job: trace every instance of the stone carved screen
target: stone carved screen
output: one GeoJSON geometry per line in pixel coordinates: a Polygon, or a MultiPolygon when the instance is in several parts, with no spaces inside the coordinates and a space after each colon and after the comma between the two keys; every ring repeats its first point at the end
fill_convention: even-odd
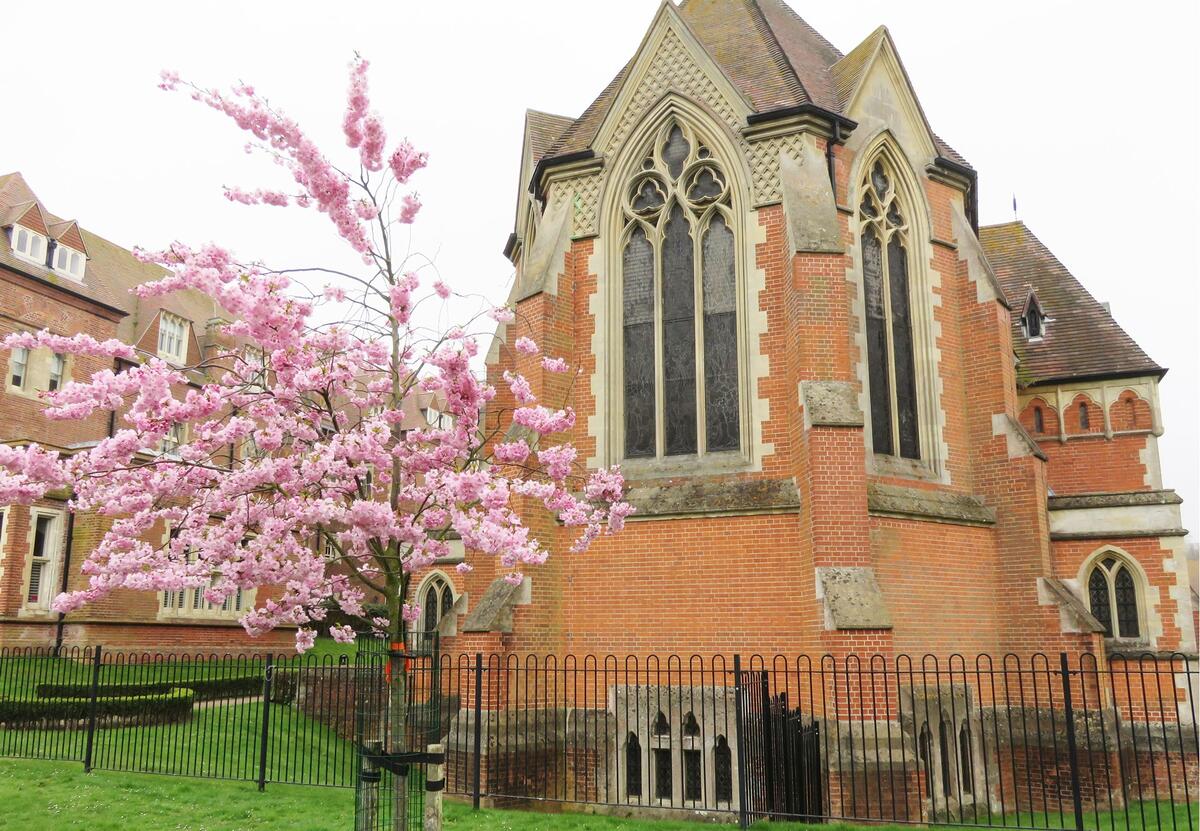
{"type": "Polygon", "coordinates": [[[862,187],[863,196],[859,207],[868,374],[874,453],[916,460],[921,458],[917,404],[917,384],[914,353],[909,272],[909,227],[895,187],[896,177],[882,158],[874,162],[862,187]]]}
{"type": "Polygon", "coordinates": [[[655,458],[740,450],[741,437],[736,254],[729,177],[711,151],[687,126],[673,121],[660,130],[651,149],[625,189],[622,205],[622,343],[624,451],[625,458],[655,458]]]}

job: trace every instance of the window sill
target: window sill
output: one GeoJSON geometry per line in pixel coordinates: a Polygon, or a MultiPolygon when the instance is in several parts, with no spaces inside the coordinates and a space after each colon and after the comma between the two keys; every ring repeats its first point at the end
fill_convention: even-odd
{"type": "Polygon", "coordinates": [[[671,456],[660,458],[628,458],[619,462],[623,474],[628,481],[648,479],[709,476],[750,472],[753,466],[747,456],[737,450],[707,454],[702,457],[694,454],[671,456]]]}
{"type": "Polygon", "coordinates": [[[880,476],[887,476],[932,482],[941,482],[941,472],[926,461],[873,453],[869,457],[868,473],[880,476]]]}
{"type": "Polygon", "coordinates": [[[795,513],[799,511],[801,499],[794,480],[790,478],[769,479],[753,478],[738,478],[722,481],[685,480],[646,484],[633,483],[625,498],[637,508],[630,521],[721,515],[739,515],[773,513],[795,513]]]}

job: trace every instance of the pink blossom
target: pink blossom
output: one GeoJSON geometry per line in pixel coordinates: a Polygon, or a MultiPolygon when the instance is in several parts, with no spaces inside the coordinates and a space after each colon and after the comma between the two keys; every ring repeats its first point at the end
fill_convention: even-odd
{"type": "Polygon", "coordinates": [[[433,287],[435,292],[440,298],[445,299],[449,298],[451,291],[449,287],[440,279],[434,282],[433,287]]]}
{"type": "Polygon", "coordinates": [[[529,337],[522,336],[515,341],[514,346],[518,353],[529,355],[536,355],[539,351],[537,344],[529,337]]]}
{"type": "Polygon", "coordinates": [[[488,316],[499,323],[506,324],[513,322],[515,319],[515,314],[509,307],[497,307],[488,312],[488,316]]]}
{"type": "Polygon", "coordinates": [[[355,641],[356,635],[353,628],[349,625],[342,625],[330,627],[329,632],[334,641],[340,643],[351,643],[355,641]]]}
{"type": "Polygon", "coordinates": [[[427,160],[427,153],[417,153],[409,141],[405,139],[397,147],[389,159],[389,166],[397,182],[404,184],[418,170],[426,166],[427,160]]]}
{"type": "Polygon", "coordinates": [[[516,442],[500,443],[494,446],[493,457],[498,464],[521,464],[527,459],[531,451],[528,445],[523,441],[514,441],[516,442]]]}
{"type": "Polygon", "coordinates": [[[414,222],[417,213],[420,209],[422,205],[416,194],[408,194],[403,197],[402,202],[402,208],[398,220],[401,224],[410,224],[414,222]]]}
{"type": "Polygon", "coordinates": [[[301,628],[296,631],[295,639],[297,652],[302,654],[310,649],[315,645],[316,635],[316,631],[309,628],[301,628]]]}
{"type": "Polygon", "coordinates": [[[544,370],[555,373],[562,373],[568,371],[568,365],[564,359],[558,358],[544,357],[541,362],[544,370]]]}

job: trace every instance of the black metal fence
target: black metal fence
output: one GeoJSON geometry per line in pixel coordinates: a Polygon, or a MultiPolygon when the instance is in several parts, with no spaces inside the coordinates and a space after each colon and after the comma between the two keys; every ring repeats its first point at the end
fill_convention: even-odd
{"type": "Polygon", "coordinates": [[[1091,655],[963,658],[847,656],[813,658],[454,655],[410,647],[400,664],[384,644],[369,644],[355,657],[176,656],[101,650],[0,650],[0,756],[71,760],[90,768],[351,788],[373,827],[391,827],[390,813],[403,809],[418,828],[430,746],[443,745],[447,792],[497,806],[542,803],[625,814],[722,817],[745,824],[764,819],[816,822],[834,819],[1023,828],[1129,829],[1197,827],[1197,663],[1181,654],[1102,659],[1091,655]],[[401,667],[407,684],[399,717],[390,693],[393,668],[401,667]],[[393,776],[404,776],[403,789],[392,790],[393,776]]]}

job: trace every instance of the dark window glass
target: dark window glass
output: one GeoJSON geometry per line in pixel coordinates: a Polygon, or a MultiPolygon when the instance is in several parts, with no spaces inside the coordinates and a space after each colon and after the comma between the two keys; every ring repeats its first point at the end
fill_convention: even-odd
{"type": "Polygon", "coordinates": [[[918,742],[918,747],[920,767],[925,776],[925,793],[927,798],[933,798],[933,773],[931,765],[932,736],[927,721],[922,727],[918,742]]]}
{"type": "Polygon", "coordinates": [[[1042,316],[1039,307],[1035,303],[1030,305],[1026,315],[1026,325],[1028,337],[1033,338],[1041,337],[1043,333],[1042,316]]]}
{"type": "Polygon", "coordinates": [[[1089,604],[1093,615],[1103,625],[1105,636],[1112,637],[1112,618],[1107,575],[1102,568],[1094,568],[1091,573],[1088,582],[1089,604]]]}
{"type": "Polygon", "coordinates": [[[695,282],[693,249],[689,223],[682,208],[676,204],[671,210],[665,229],[662,260],[662,302],[665,410],[665,455],[673,455],[695,453],[697,449],[695,372],[695,282]]]}
{"type": "Polygon", "coordinates": [[[1090,414],[1088,406],[1086,402],[1084,402],[1079,405],[1079,423],[1080,429],[1085,430],[1090,429],[1090,414]]]}
{"type": "Polygon", "coordinates": [[[1127,567],[1121,566],[1116,573],[1114,581],[1114,588],[1119,636],[1127,638],[1139,637],[1140,632],[1136,593],[1133,579],[1127,567]]]}
{"type": "Polygon", "coordinates": [[[690,801],[699,801],[702,797],[701,750],[685,750],[683,754],[684,774],[684,799],[690,801]]]}
{"type": "Polygon", "coordinates": [[[873,168],[871,175],[871,179],[872,185],[878,197],[883,200],[888,190],[889,180],[884,171],[882,164],[877,162],[873,168]]]}
{"type": "Polygon", "coordinates": [[[692,177],[690,186],[687,193],[688,199],[697,204],[706,204],[716,200],[722,193],[724,189],[723,183],[713,170],[707,166],[702,168],[692,177]]]}
{"type": "Polygon", "coordinates": [[[626,793],[628,797],[642,797],[642,758],[640,744],[635,734],[630,733],[627,740],[625,752],[626,782],[626,793]]]}
{"type": "Polygon", "coordinates": [[[888,376],[886,313],[882,267],[882,250],[879,238],[874,228],[866,228],[861,236],[864,280],[868,369],[871,405],[873,450],[877,453],[889,455],[893,454],[891,423],[890,387],[888,376]]]}
{"type": "Polygon", "coordinates": [[[423,630],[427,632],[435,631],[438,622],[439,602],[438,590],[436,585],[430,585],[426,592],[423,612],[424,618],[423,630]]]}
{"type": "Polygon", "coordinates": [[[953,740],[948,723],[943,719],[939,725],[940,774],[943,795],[948,796],[952,794],[952,787],[950,765],[951,754],[953,745],[953,740]]]}
{"type": "Polygon", "coordinates": [[[654,456],[655,450],[655,377],[654,310],[653,304],[654,260],[653,246],[639,226],[633,232],[625,248],[623,259],[623,323],[625,456],[630,457],[654,456]]]}
{"type": "Polygon", "coordinates": [[[718,802],[732,802],[732,763],[731,750],[724,735],[717,737],[714,753],[715,797],[718,802]]]}
{"type": "Polygon", "coordinates": [[[449,613],[453,604],[453,592],[448,584],[443,589],[441,597],[440,614],[439,619],[445,617],[446,614],[449,613]]]}
{"type": "Polygon", "coordinates": [[[680,175],[690,151],[690,147],[679,126],[674,126],[670,132],[662,153],[663,159],[672,178],[677,179],[680,175]]]}
{"type": "Polygon", "coordinates": [[[695,737],[700,735],[700,727],[693,712],[688,712],[684,720],[683,733],[684,736],[695,737]]]}
{"type": "Polygon", "coordinates": [[[654,759],[655,781],[655,798],[668,800],[672,798],[672,764],[671,751],[667,749],[657,749],[653,750],[654,759]]]}
{"type": "Polygon", "coordinates": [[[916,385],[909,300],[907,255],[898,235],[893,235],[888,245],[888,263],[896,389],[896,402],[899,425],[900,455],[905,458],[920,459],[916,402],[916,385]]]}
{"type": "Polygon", "coordinates": [[[1044,417],[1042,409],[1039,407],[1035,407],[1033,411],[1033,417],[1034,429],[1036,433],[1041,434],[1045,431],[1044,417]]]}
{"type": "Polygon", "coordinates": [[[664,203],[664,197],[661,189],[656,180],[647,177],[640,185],[632,202],[633,211],[645,215],[656,213],[664,203]]]}
{"type": "Polygon", "coordinates": [[[711,221],[703,240],[703,269],[704,338],[706,432],[707,449],[711,451],[736,449],[739,445],[739,417],[736,324],[736,282],[734,260],[734,236],[722,216],[718,214],[711,221]]]}
{"type": "Polygon", "coordinates": [[[963,794],[973,794],[973,770],[971,750],[970,733],[965,722],[961,727],[959,736],[960,776],[963,794]]]}
{"type": "Polygon", "coordinates": [[[652,729],[653,734],[657,736],[665,736],[670,734],[670,724],[663,712],[659,711],[654,722],[652,729]]]}

